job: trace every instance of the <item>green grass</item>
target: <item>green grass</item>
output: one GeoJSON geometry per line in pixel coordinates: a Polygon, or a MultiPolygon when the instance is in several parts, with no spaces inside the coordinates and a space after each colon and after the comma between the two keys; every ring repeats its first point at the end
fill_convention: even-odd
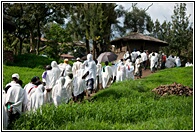
{"type": "MultiPolygon", "coordinates": [[[[115,83],[110,87],[95,94],[95,95],[90,102],[87,100],[80,104],[75,103],[73,104],[62,104],[56,108],[54,105],[44,105],[42,109],[42,114],[40,114],[38,110],[37,114],[23,114],[15,123],[12,128],[14,130],[193,130],[193,96],[188,96],[190,97],[172,95],[161,97],[153,93],[152,89],[161,85],[170,84],[176,82],[193,88],[193,67],[185,68],[174,68],[161,70],[145,78],[133,81],[127,81],[115,83]]],[[[34,75],[41,76],[43,70],[36,68],[32,69],[28,68],[13,67],[3,66],[3,77],[4,77],[3,83],[9,82],[5,78],[9,78],[13,72],[18,72],[25,83],[34,75]]]]}

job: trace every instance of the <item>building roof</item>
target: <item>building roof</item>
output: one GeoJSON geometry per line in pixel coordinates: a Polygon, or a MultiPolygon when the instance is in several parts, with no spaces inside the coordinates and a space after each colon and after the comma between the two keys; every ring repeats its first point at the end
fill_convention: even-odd
{"type": "Polygon", "coordinates": [[[138,41],[139,40],[148,41],[160,43],[162,45],[166,46],[170,45],[166,42],[153,37],[144,35],[140,33],[135,32],[131,32],[133,33],[130,33],[130,35],[120,38],[118,38],[112,41],[111,42],[112,46],[115,42],[124,41],[124,42],[132,40],[137,40],[138,41]]]}

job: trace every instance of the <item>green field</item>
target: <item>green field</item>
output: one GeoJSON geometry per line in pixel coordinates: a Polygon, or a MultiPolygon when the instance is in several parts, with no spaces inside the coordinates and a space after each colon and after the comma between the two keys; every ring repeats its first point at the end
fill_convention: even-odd
{"type": "MultiPolygon", "coordinates": [[[[23,114],[20,119],[18,119],[12,127],[13,130],[131,130],[129,131],[138,130],[159,130],[157,131],[166,130],[183,130],[190,131],[194,130],[193,105],[193,96],[179,96],[173,95],[161,97],[153,93],[151,90],[161,85],[171,84],[176,82],[193,88],[193,67],[181,67],[179,68],[174,68],[162,70],[141,79],[133,81],[126,81],[113,84],[112,86],[95,94],[90,101],[85,100],[83,103],[63,104],[56,108],[54,105],[47,105],[43,106],[42,113],[41,115],[39,111],[35,114],[23,114]]],[[[8,66],[4,65],[3,68],[3,86],[10,81],[12,73],[18,72],[22,80],[26,85],[34,75],[41,77],[41,75],[44,70],[39,68],[33,68],[8,66]]]]}

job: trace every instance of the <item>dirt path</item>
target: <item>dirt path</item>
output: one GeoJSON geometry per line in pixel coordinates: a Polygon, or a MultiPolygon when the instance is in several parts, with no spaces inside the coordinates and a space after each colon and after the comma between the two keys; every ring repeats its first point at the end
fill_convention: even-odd
{"type": "Polygon", "coordinates": [[[154,74],[152,73],[151,73],[150,69],[145,69],[147,70],[142,69],[142,78],[147,76],[151,74],[154,74]]]}

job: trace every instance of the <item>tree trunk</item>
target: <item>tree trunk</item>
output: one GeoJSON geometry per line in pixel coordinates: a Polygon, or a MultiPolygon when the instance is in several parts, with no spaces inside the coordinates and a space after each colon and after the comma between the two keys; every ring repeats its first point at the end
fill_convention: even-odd
{"type": "Polygon", "coordinates": [[[96,41],[93,40],[93,57],[94,61],[97,57],[96,58],[97,55],[96,51],[97,47],[96,41]]]}
{"type": "Polygon", "coordinates": [[[34,37],[33,32],[34,31],[30,30],[30,53],[34,52],[35,51],[34,42],[33,44],[34,37]]]}
{"type": "Polygon", "coordinates": [[[19,38],[20,42],[19,55],[23,54],[22,53],[22,47],[23,39],[21,38],[19,38]]]}
{"type": "Polygon", "coordinates": [[[40,41],[41,36],[40,31],[40,25],[38,21],[37,23],[37,28],[38,32],[37,30],[38,35],[37,44],[36,55],[39,55],[39,51],[40,41]]]}
{"type": "Polygon", "coordinates": [[[86,49],[88,55],[90,52],[89,41],[90,40],[86,39],[86,49]]]}

